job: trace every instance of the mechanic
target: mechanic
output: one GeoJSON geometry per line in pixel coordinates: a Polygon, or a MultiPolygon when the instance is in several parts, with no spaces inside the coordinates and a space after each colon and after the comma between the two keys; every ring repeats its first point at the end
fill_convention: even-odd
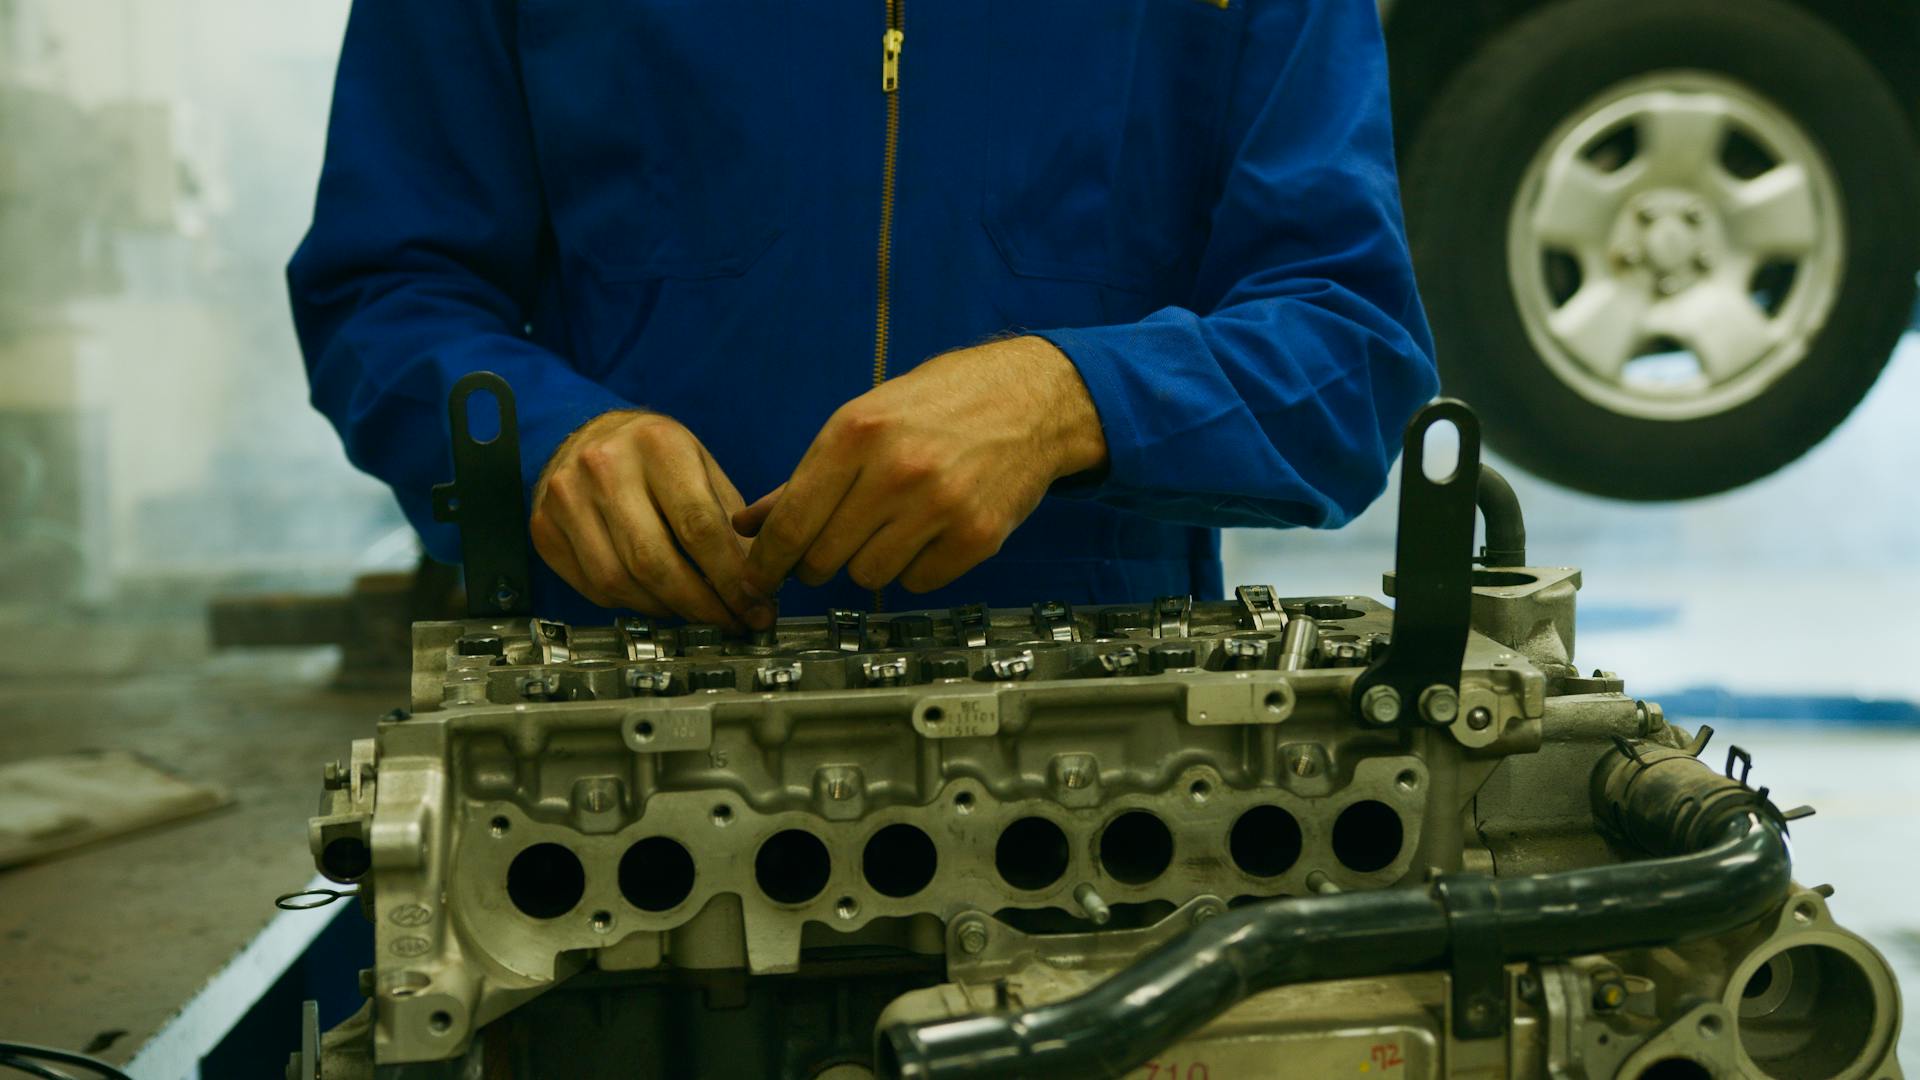
{"type": "Polygon", "coordinates": [[[1381,493],[1402,425],[1437,384],[1397,202],[1383,45],[1373,0],[968,0],[827,0],[356,0],[348,23],[313,225],[288,269],[292,304],[316,405],[338,428],[352,462],[390,484],[433,557],[454,559],[457,534],[431,519],[429,488],[451,476],[444,403],[459,376],[492,369],[514,386],[537,570],[535,604],[546,617],[604,622],[593,606],[764,628],[775,592],[788,615],[841,607],[1100,602],[1222,592],[1219,526],[1339,526],[1381,493]]]}

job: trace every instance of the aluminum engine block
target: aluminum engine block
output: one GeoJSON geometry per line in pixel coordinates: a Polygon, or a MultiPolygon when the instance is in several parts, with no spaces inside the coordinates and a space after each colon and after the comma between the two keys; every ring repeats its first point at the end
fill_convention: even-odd
{"type": "MultiPolygon", "coordinates": [[[[323,874],[358,886],[377,944],[366,1012],[328,1037],[316,1076],[777,1076],[850,1078],[912,1071],[873,1046],[874,1028],[1004,1013],[1070,998],[1208,919],[1273,898],[1336,897],[1467,871],[1503,878],[1619,863],[1636,855],[1593,811],[1595,762],[1622,745],[1698,753],[1701,743],[1605,672],[1582,677],[1572,665],[1577,570],[1512,566],[1475,572],[1472,624],[1457,692],[1371,703],[1363,724],[1349,694],[1392,628],[1392,610],[1358,595],[1288,599],[1254,586],[1221,603],[1170,597],[1135,606],[944,611],[781,620],[772,634],[732,639],[713,627],[567,626],[537,620],[433,622],[415,627],[412,700],[331,770],[309,838],[323,874]]],[[[1830,920],[1825,893],[1797,888],[1763,920],[1701,941],[1506,963],[1498,1007],[1511,1017],[1495,1037],[1461,1038],[1447,970],[1401,972],[1265,989],[1129,1072],[1143,1080],[1216,1080],[1381,1073],[1424,1077],[1897,1077],[1898,992],[1880,955],[1830,920]]]]}

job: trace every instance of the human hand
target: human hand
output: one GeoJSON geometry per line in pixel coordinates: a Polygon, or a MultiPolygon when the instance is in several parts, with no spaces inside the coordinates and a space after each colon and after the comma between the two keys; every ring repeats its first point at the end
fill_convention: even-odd
{"type": "Polygon", "coordinates": [[[744,623],[759,628],[772,624],[772,608],[743,591],[746,543],[730,526],[730,518],[743,508],[743,498],[702,444],[687,428],[669,417],[634,409],[601,414],[565,440],[546,466],[534,492],[530,531],[537,551],[562,579],[597,605],[739,627],[744,623]]]}
{"type": "Polygon", "coordinates": [[[745,589],[752,597],[769,598],[789,573],[810,585],[824,584],[844,566],[859,586],[876,590],[897,579],[909,591],[924,592],[948,583],[997,552],[1008,535],[1031,513],[1054,480],[1105,465],[1106,448],[1097,413],[1077,370],[1066,356],[1043,338],[1022,337],[943,354],[845,404],[829,419],[787,482],[733,517],[736,530],[755,537],[747,558],[745,589]]]}

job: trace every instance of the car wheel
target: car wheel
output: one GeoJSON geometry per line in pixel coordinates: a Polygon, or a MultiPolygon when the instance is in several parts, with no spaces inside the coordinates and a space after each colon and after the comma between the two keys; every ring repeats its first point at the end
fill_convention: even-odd
{"type": "Polygon", "coordinates": [[[1414,257],[1438,345],[1444,386],[1479,406],[1491,445],[1529,470],[1578,489],[1628,499],[1673,499],[1718,492],[1770,473],[1815,445],[1866,395],[1906,325],[1920,253],[1920,178],[1913,133],[1887,85],[1864,56],[1835,30],[1799,9],[1771,0],[1563,0],[1529,15],[1490,40],[1448,82],[1414,140],[1403,183],[1414,257]]]}

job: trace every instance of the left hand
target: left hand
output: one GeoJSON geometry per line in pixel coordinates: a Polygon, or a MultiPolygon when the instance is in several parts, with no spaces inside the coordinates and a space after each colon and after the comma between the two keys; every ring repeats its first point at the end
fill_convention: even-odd
{"type": "Polygon", "coordinates": [[[1104,466],[1108,452],[1096,410],[1073,362],[1043,338],[1021,337],[943,354],[845,404],[828,420],[787,482],[733,517],[740,534],[757,537],[748,552],[745,588],[760,598],[769,599],[789,574],[812,586],[826,583],[843,567],[862,588],[878,589],[897,579],[908,591],[923,592],[945,585],[994,554],[1058,479],[1104,466]]]}

